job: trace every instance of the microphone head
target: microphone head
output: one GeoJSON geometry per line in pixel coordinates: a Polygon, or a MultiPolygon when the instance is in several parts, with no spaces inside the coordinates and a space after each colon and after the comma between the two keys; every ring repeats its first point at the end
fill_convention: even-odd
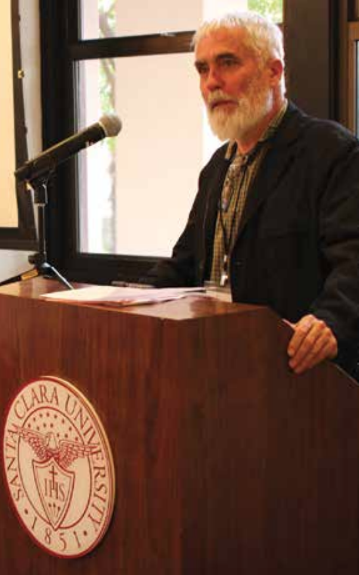
{"type": "Polygon", "coordinates": [[[107,137],[112,137],[117,135],[121,131],[122,127],[122,123],[119,117],[113,114],[108,114],[110,115],[105,115],[100,118],[99,123],[103,129],[107,137]]]}

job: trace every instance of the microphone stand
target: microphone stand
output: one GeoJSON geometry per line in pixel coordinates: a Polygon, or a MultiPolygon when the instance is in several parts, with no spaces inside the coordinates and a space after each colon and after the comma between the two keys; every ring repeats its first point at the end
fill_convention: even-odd
{"type": "Polygon", "coordinates": [[[38,236],[38,252],[29,256],[28,261],[35,266],[26,272],[0,282],[0,286],[41,276],[48,277],[52,277],[56,279],[69,289],[74,289],[70,283],[58,272],[58,270],[47,261],[46,230],[46,207],[48,203],[48,192],[47,190],[49,177],[32,181],[28,181],[27,184],[34,193],[34,204],[37,208],[38,236]]]}

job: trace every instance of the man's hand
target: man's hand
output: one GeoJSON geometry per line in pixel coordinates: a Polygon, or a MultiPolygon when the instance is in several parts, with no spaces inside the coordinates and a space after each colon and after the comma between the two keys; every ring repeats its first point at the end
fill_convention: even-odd
{"type": "Polygon", "coordinates": [[[288,345],[289,365],[295,373],[300,374],[316,365],[326,359],[334,359],[338,352],[338,347],[336,338],[331,330],[324,321],[319,319],[312,315],[306,315],[295,324],[288,322],[295,331],[288,345]]]}

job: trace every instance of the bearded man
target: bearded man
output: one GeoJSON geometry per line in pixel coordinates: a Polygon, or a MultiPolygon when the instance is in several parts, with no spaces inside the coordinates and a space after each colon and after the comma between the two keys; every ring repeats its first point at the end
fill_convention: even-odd
{"type": "Polygon", "coordinates": [[[219,148],[200,174],[199,189],[185,229],[175,246],[171,258],[160,262],[148,275],[146,281],[158,287],[173,286],[200,286],[207,280],[231,291],[233,301],[270,306],[293,326],[293,335],[288,347],[289,365],[298,374],[326,359],[333,359],[354,376],[358,360],[359,311],[359,143],[354,136],[338,124],[309,117],[285,99],[283,42],[279,27],[255,13],[235,13],[202,25],[194,37],[195,65],[199,75],[200,88],[212,130],[225,144],[219,148]]]}

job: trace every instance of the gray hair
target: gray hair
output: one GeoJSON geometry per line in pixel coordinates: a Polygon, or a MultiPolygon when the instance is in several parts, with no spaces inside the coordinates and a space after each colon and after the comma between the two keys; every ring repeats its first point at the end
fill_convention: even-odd
{"type": "Polygon", "coordinates": [[[201,39],[212,32],[223,28],[232,29],[240,29],[246,32],[243,42],[247,48],[255,53],[261,63],[264,64],[272,58],[280,59],[284,63],[284,53],[282,32],[279,27],[268,19],[254,12],[234,12],[225,15],[219,18],[204,22],[193,36],[192,45],[195,49],[201,39]]]}

